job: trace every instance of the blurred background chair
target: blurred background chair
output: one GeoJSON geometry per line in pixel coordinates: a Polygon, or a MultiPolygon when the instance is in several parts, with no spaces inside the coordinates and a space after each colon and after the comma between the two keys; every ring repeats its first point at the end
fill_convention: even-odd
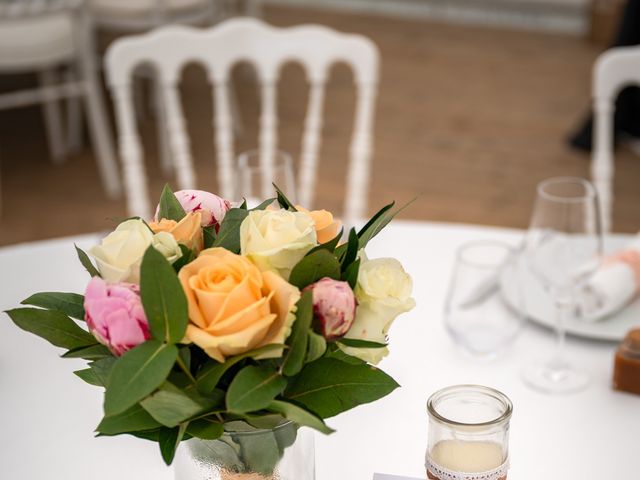
{"type": "Polygon", "coordinates": [[[193,188],[196,182],[188,136],[178,90],[181,72],[187,63],[198,62],[205,67],[214,90],[215,140],[217,152],[219,192],[230,200],[234,194],[234,149],[228,84],[233,67],[240,62],[248,62],[255,66],[261,90],[261,106],[259,147],[264,163],[269,162],[277,148],[276,86],[282,66],[289,62],[298,62],[304,67],[310,87],[298,176],[298,189],[301,205],[312,208],[321,136],[325,87],[332,64],[343,61],[353,70],[357,94],[354,128],[351,141],[344,216],[347,223],[362,217],[366,209],[368,189],[375,100],[378,80],[379,54],[374,42],[362,36],[343,34],[322,26],[310,25],[288,28],[274,28],[256,19],[240,18],[228,20],[217,26],[205,31],[182,27],[166,27],[142,36],[124,38],[115,42],[108,51],[105,59],[107,79],[115,102],[120,154],[122,159],[129,214],[148,217],[151,213],[140,139],[136,130],[134,106],[132,99],[132,73],[139,64],[150,63],[158,70],[168,122],[168,135],[175,165],[179,189],[193,188]]]}
{"type": "Polygon", "coordinates": [[[103,98],[97,74],[93,49],[93,34],[90,19],[81,0],[13,0],[0,3],[0,74],[38,73],[40,80],[40,87],[0,94],[0,109],[18,108],[42,102],[49,147],[53,162],[62,162],[69,151],[78,147],[81,141],[81,133],[77,127],[80,120],[79,104],[75,99],[80,98],[84,100],[90,132],[104,189],[111,198],[119,197],[121,186],[111,138],[111,130],[105,114],[103,98]],[[60,102],[68,98],[67,138],[65,140],[60,102]]]}
{"type": "Polygon", "coordinates": [[[592,178],[598,190],[600,198],[604,232],[610,232],[612,225],[612,211],[614,195],[614,164],[613,160],[614,144],[614,130],[613,121],[616,97],[623,87],[631,85],[640,85],[640,46],[633,47],[619,47],[608,50],[599,57],[594,66],[593,91],[593,105],[595,117],[594,144],[592,159],[592,178]]]}

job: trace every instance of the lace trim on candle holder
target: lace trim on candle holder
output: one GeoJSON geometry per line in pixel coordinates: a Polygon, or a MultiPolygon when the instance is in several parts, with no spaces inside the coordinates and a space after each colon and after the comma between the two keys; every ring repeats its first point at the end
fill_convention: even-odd
{"type": "Polygon", "coordinates": [[[506,480],[509,465],[508,460],[500,466],[495,469],[489,471],[477,473],[455,472],[444,468],[438,465],[429,458],[427,458],[426,465],[428,472],[439,480],[506,480]]]}

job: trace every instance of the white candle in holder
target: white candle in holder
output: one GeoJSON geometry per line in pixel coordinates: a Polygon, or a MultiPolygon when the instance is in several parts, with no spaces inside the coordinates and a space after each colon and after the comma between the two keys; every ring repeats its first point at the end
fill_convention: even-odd
{"type": "Polygon", "coordinates": [[[507,476],[508,462],[508,442],[509,422],[512,410],[512,404],[504,394],[487,387],[471,385],[462,385],[443,389],[431,396],[428,403],[429,421],[429,444],[426,457],[427,478],[434,480],[462,480],[467,478],[477,480],[505,480],[507,476]]]}

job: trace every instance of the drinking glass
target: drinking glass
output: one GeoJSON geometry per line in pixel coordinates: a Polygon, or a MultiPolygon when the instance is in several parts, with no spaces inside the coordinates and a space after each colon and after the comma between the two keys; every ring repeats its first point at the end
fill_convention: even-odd
{"type": "Polygon", "coordinates": [[[585,179],[570,177],[558,177],[542,181],[537,188],[537,196],[525,244],[525,254],[529,268],[552,297],[556,308],[556,329],[557,343],[555,353],[550,359],[530,366],[524,371],[524,379],[531,386],[547,393],[559,393],[579,391],[588,385],[588,374],[576,369],[565,360],[565,319],[574,309],[575,293],[597,269],[601,260],[603,243],[598,199],[595,187],[585,179]]]}
{"type": "Polygon", "coordinates": [[[426,456],[427,477],[432,480],[507,480],[509,452],[508,445],[510,419],[513,409],[512,403],[506,395],[494,389],[478,385],[456,385],[439,390],[429,398],[427,406],[429,418],[428,445],[426,456]]]}
{"type": "Polygon", "coordinates": [[[515,339],[524,322],[521,294],[518,288],[518,264],[514,249],[508,244],[497,241],[474,241],[462,245],[457,251],[453,274],[445,306],[445,325],[447,330],[457,343],[474,356],[492,357],[515,339]],[[514,286],[510,306],[503,300],[500,285],[505,281],[514,286]]]}
{"type": "Polygon", "coordinates": [[[297,200],[295,181],[292,159],[288,153],[278,150],[271,153],[252,149],[239,155],[237,165],[236,197],[239,199],[244,197],[247,201],[249,208],[255,207],[263,201],[276,196],[276,192],[273,186],[274,183],[294,204],[297,200]]]}

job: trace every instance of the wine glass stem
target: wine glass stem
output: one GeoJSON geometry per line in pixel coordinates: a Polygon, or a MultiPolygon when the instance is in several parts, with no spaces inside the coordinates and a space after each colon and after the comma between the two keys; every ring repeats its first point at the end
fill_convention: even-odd
{"type": "Polygon", "coordinates": [[[570,299],[564,298],[556,298],[555,302],[556,306],[556,351],[552,363],[554,370],[560,371],[564,370],[567,366],[565,359],[566,327],[565,323],[571,308],[572,303],[570,299]]]}

